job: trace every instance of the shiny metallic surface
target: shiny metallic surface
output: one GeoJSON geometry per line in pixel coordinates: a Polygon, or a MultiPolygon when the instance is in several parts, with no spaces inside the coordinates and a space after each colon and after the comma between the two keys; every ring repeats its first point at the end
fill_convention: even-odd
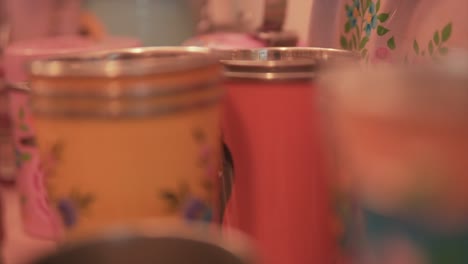
{"type": "Polygon", "coordinates": [[[32,94],[32,109],[36,114],[63,118],[124,118],[144,116],[156,116],[197,109],[213,105],[219,101],[222,91],[219,87],[220,81],[220,64],[218,60],[208,49],[193,47],[156,47],[152,48],[136,48],[70,55],[35,61],[31,64],[30,70],[33,79],[32,94]],[[80,79],[95,78],[103,81],[93,84],[86,84],[86,89],[51,86],[46,81],[34,82],[35,78],[65,78],[71,78],[70,81],[80,79]],[[190,79],[197,76],[197,70],[207,70],[213,73],[205,77],[190,79]],[[170,76],[175,80],[171,82],[155,83],[152,79],[163,79],[170,76]],[[193,77],[182,77],[189,74],[193,77]],[[176,76],[181,76],[179,81],[176,76]]]}
{"type": "Polygon", "coordinates": [[[215,53],[221,61],[225,67],[225,75],[229,78],[241,78],[267,80],[283,80],[306,79],[311,79],[315,78],[317,72],[320,67],[329,62],[340,60],[358,60],[360,56],[351,52],[342,50],[318,48],[266,48],[262,49],[241,50],[221,51],[215,51],[215,53]]]}
{"type": "MultiPolygon", "coordinates": [[[[124,89],[120,86],[98,87],[89,87],[85,90],[50,89],[49,87],[41,86],[35,87],[33,94],[36,96],[76,99],[108,99],[131,98],[137,99],[138,98],[142,99],[148,97],[156,97],[180,95],[184,93],[202,91],[211,89],[218,85],[221,80],[218,78],[213,80],[209,80],[205,82],[193,83],[189,85],[155,86],[137,84],[139,85],[127,85],[124,89]]],[[[19,90],[21,87],[17,87],[19,90]]]]}
{"type": "Polygon", "coordinates": [[[218,95],[210,98],[206,98],[190,102],[186,102],[178,104],[155,104],[151,101],[134,100],[130,101],[126,100],[92,100],[92,107],[86,105],[73,107],[53,106],[55,105],[44,103],[43,105],[40,101],[33,99],[32,108],[36,115],[57,118],[69,118],[73,119],[88,118],[98,119],[123,118],[136,118],[155,117],[187,111],[199,110],[219,103],[222,95],[218,95]]]}
{"type": "Polygon", "coordinates": [[[204,67],[212,66],[217,64],[216,58],[213,57],[208,49],[196,47],[152,47],[150,48],[134,48],[100,52],[86,53],[81,53],[42,60],[33,61],[30,65],[30,71],[32,75],[38,75],[46,77],[55,77],[59,76],[76,77],[106,77],[110,78],[118,76],[140,76],[150,74],[160,74],[184,71],[204,67]]]}

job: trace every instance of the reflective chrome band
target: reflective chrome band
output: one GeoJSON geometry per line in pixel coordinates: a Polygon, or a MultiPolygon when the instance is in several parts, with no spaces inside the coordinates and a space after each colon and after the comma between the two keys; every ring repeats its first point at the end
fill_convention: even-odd
{"type": "Polygon", "coordinates": [[[197,47],[147,47],[145,48],[135,48],[96,52],[70,54],[47,59],[33,61],[30,65],[30,74],[45,77],[103,77],[132,76],[140,76],[152,74],[156,74],[171,73],[192,70],[216,65],[220,62],[211,54],[209,49],[197,47]]]}
{"type": "Polygon", "coordinates": [[[220,83],[221,79],[217,78],[201,82],[189,84],[169,86],[131,85],[126,85],[123,87],[120,85],[108,85],[108,87],[100,88],[94,88],[86,87],[86,89],[75,90],[71,90],[56,88],[51,89],[45,86],[35,86],[32,94],[37,97],[69,98],[91,98],[107,99],[130,98],[140,98],[166,96],[173,96],[193,92],[207,90],[215,88],[220,83]]]}
{"type": "Polygon", "coordinates": [[[156,105],[148,103],[144,103],[139,100],[135,100],[135,104],[129,107],[123,104],[127,103],[120,100],[106,100],[99,111],[68,108],[66,109],[59,109],[52,107],[45,109],[48,107],[38,107],[34,102],[32,105],[33,112],[38,116],[42,116],[54,118],[91,119],[113,119],[136,118],[154,117],[188,111],[200,109],[220,103],[220,99],[222,98],[222,93],[205,99],[195,101],[190,103],[161,105],[156,105]]]}
{"type": "Polygon", "coordinates": [[[316,48],[303,48],[295,47],[293,48],[267,48],[244,50],[219,50],[214,52],[220,59],[225,67],[225,76],[232,78],[241,78],[267,80],[283,80],[306,79],[311,79],[315,78],[317,70],[325,64],[332,61],[339,60],[359,60],[358,54],[349,51],[332,49],[316,48]]]}

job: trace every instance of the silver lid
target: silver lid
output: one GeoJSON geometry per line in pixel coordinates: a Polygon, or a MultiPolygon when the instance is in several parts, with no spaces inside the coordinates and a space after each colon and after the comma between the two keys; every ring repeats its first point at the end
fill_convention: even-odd
{"type": "Polygon", "coordinates": [[[352,60],[359,60],[358,54],[349,51],[332,49],[318,48],[304,48],[294,47],[292,48],[267,48],[243,50],[232,50],[214,51],[225,67],[225,75],[230,78],[241,78],[265,80],[282,80],[311,79],[315,78],[318,68],[330,61],[343,59],[352,60]]]}
{"type": "Polygon", "coordinates": [[[187,111],[209,106],[218,103],[223,91],[217,86],[221,79],[218,59],[211,54],[209,49],[190,47],[156,47],[152,48],[143,48],[123,49],[99,52],[71,54],[32,62],[30,66],[32,76],[52,78],[64,77],[75,78],[102,78],[100,82],[84,84],[86,89],[76,89],[76,86],[51,86],[49,82],[32,80],[31,85],[32,100],[31,106],[35,114],[61,118],[120,118],[164,115],[183,111],[187,111]],[[127,77],[161,76],[163,79],[165,74],[174,74],[175,82],[152,82],[146,78],[139,80],[127,77]],[[198,69],[207,69],[209,74],[213,68],[213,74],[199,75],[194,74],[190,77],[178,79],[179,74],[198,69]],[[116,78],[126,78],[122,82],[116,78]]]}
{"type": "Polygon", "coordinates": [[[139,76],[151,74],[160,74],[184,71],[205,67],[217,64],[216,58],[211,55],[208,49],[196,47],[147,47],[145,48],[137,48],[123,49],[108,51],[85,53],[77,53],[72,55],[60,56],[47,59],[38,60],[31,62],[29,70],[32,75],[48,77],[105,77],[109,78],[123,76],[139,76]]]}

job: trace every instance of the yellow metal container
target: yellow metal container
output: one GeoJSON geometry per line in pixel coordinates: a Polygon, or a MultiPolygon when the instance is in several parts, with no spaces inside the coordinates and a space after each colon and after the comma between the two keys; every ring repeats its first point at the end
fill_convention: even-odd
{"type": "Polygon", "coordinates": [[[68,239],[90,235],[112,225],[137,225],[142,219],[165,218],[212,221],[215,216],[220,215],[216,212],[218,196],[217,180],[220,148],[220,99],[222,95],[220,84],[221,69],[216,60],[205,49],[191,48],[160,48],[129,49],[71,56],[33,62],[30,67],[31,75],[32,105],[43,164],[46,174],[45,181],[51,204],[61,218],[61,225],[68,239]]]}

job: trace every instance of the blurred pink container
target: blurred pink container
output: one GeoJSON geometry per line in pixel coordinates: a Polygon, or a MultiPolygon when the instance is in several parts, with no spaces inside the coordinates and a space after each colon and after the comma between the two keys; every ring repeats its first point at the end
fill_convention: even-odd
{"type": "Polygon", "coordinates": [[[5,54],[5,76],[9,91],[9,111],[12,122],[13,137],[18,169],[17,176],[18,190],[20,194],[22,218],[26,233],[34,237],[46,239],[57,239],[60,234],[53,215],[49,209],[47,199],[43,185],[43,177],[38,151],[35,145],[35,135],[28,104],[29,98],[27,81],[28,77],[24,66],[31,60],[69,53],[121,48],[136,47],[140,45],[138,40],[127,38],[113,37],[97,42],[76,36],[57,37],[17,42],[7,48],[5,54]]]}
{"type": "Polygon", "coordinates": [[[73,34],[77,34],[79,29],[81,4],[82,0],[5,0],[8,17],[11,30],[11,41],[18,41],[28,39],[39,38],[49,36],[73,34]]]}

